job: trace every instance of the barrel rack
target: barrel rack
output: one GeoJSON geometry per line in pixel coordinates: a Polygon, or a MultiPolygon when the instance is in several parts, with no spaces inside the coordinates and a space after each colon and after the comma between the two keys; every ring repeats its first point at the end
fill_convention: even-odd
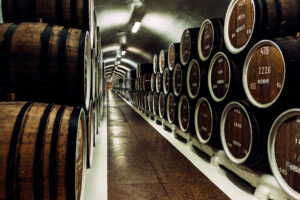
{"type": "Polygon", "coordinates": [[[207,145],[201,144],[196,137],[192,136],[188,133],[182,132],[176,125],[172,124],[156,115],[140,107],[135,106],[124,98],[120,96],[125,102],[143,118],[177,149],[196,167],[206,176],[230,198],[238,200],[243,199],[243,200],[252,199],[266,200],[270,199],[279,200],[293,199],[285,193],[276,180],[274,176],[255,171],[245,166],[232,163],[227,157],[223,150],[219,150],[207,145]],[[158,120],[162,123],[157,123],[158,120]]]}

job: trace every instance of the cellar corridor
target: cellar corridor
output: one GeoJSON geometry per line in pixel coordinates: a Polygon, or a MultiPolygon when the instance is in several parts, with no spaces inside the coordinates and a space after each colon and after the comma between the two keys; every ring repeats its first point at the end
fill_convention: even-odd
{"type": "Polygon", "coordinates": [[[205,199],[228,199],[228,197],[221,191],[183,156],[180,152],[165,139],[149,124],[133,110],[119,97],[115,94],[109,92],[107,106],[108,152],[108,199],[112,200],[127,199],[139,199],[143,200],[150,199],[183,199],[196,200],[205,199]]]}

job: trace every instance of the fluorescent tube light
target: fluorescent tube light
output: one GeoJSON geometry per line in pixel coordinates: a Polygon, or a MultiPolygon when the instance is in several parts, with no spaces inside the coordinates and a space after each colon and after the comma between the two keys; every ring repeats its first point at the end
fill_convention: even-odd
{"type": "Polygon", "coordinates": [[[137,32],[139,29],[141,25],[141,22],[135,22],[135,23],[132,29],[132,33],[137,33],[137,32]]]}

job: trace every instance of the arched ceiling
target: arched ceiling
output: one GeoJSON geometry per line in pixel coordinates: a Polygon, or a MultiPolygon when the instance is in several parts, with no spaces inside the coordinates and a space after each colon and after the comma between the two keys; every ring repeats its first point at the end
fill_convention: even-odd
{"type": "Polygon", "coordinates": [[[170,43],[175,42],[179,42],[183,31],[187,28],[199,27],[205,18],[224,17],[230,0],[95,0],[95,7],[97,15],[97,22],[101,32],[101,39],[103,51],[103,55],[105,66],[116,66],[121,65],[128,70],[135,69],[138,63],[151,63],[153,55],[163,49],[168,49],[170,43]],[[133,26],[136,21],[141,22],[141,26],[137,33],[131,32],[133,26]],[[120,64],[115,62],[118,54],[120,56],[122,48],[126,48],[126,54],[119,58],[120,64]]]}

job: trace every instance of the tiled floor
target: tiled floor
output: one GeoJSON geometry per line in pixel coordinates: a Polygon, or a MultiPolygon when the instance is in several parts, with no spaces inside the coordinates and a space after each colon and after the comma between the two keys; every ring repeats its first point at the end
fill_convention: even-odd
{"type": "Polygon", "coordinates": [[[176,149],[120,98],[116,94],[109,93],[108,98],[108,116],[107,126],[108,132],[108,200],[146,200],[150,199],[157,200],[171,199],[178,200],[194,200],[192,199],[207,200],[224,200],[229,198],[212,183],[197,169],[176,149]]]}

